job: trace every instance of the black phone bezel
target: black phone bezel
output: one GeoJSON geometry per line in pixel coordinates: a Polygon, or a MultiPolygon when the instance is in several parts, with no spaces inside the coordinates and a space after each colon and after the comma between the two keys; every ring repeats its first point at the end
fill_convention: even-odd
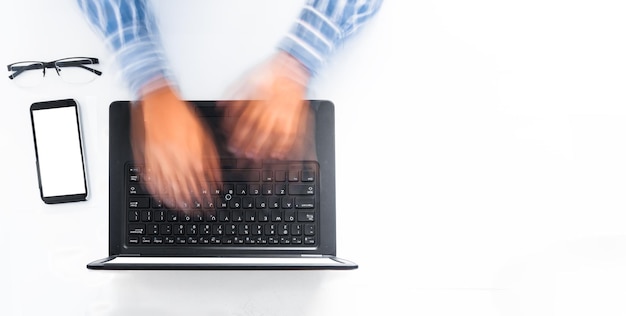
{"type": "Polygon", "coordinates": [[[36,166],[40,196],[43,202],[47,204],[56,204],[60,203],[84,201],[87,199],[88,193],[87,178],[85,166],[85,161],[81,129],[80,118],[77,102],[73,99],[63,99],[61,100],[57,100],[37,102],[33,103],[30,107],[31,125],[33,136],[33,142],[35,150],[36,166]],[[75,112],[76,121],[76,125],[78,129],[79,141],[83,175],[84,193],[53,196],[44,196],[43,192],[39,162],[39,156],[37,144],[37,140],[35,130],[35,123],[33,117],[33,111],[47,109],[58,108],[62,108],[65,107],[73,107],[75,112]]]}

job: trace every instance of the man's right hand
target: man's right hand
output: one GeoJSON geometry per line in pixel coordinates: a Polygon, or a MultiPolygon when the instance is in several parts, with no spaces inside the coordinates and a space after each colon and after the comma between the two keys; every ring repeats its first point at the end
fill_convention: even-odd
{"type": "Polygon", "coordinates": [[[168,207],[180,207],[184,202],[191,206],[194,201],[202,202],[202,189],[206,187],[207,182],[214,182],[219,183],[221,179],[220,172],[219,156],[209,129],[199,119],[190,105],[180,99],[171,87],[167,86],[145,94],[140,103],[133,106],[132,111],[132,137],[131,142],[136,162],[144,165],[149,177],[146,183],[147,188],[153,196],[161,196],[168,207]]]}

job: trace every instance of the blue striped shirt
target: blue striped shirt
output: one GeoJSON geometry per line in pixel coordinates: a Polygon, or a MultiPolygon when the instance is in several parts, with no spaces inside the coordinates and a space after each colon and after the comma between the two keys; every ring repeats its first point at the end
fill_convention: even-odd
{"type": "MultiPolygon", "coordinates": [[[[114,52],[118,63],[131,91],[136,97],[140,97],[140,91],[159,78],[164,78],[173,83],[175,82],[163,49],[157,26],[149,2],[142,0],[78,0],[79,6],[91,24],[105,39],[107,44],[114,52]]],[[[294,25],[278,44],[278,48],[295,57],[315,76],[338,46],[342,43],[376,13],[381,5],[382,0],[307,0],[294,25]]]]}

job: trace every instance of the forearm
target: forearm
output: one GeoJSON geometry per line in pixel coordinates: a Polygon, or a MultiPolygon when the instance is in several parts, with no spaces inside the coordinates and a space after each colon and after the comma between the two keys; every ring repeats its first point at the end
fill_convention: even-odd
{"type": "Polygon", "coordinates": [[[78,0],[79,6],[93,27],[105,40],[107,45],[112,51],[131,92],[138,98],[148,92],[173,82],[172,76],[161,42],[157,27],[151,9],[146,1],[141,0],[127,1],[97,0],[78,0]]]}
{"type": "Polygon", "coordinates": [[[309,71],[312,75],[316,75],[321,68],[340,45],[370,19],[378,10],[383,0],[372,0],[359,2],[348,0],[323,1],[309,0],[289,32],[278,45],[279,49],[288,53],[300,61],[309,71]]]}

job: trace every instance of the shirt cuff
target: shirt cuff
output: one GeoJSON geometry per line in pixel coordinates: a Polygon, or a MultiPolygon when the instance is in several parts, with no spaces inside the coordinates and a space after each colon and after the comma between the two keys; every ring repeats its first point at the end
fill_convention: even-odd
{"type": "Polygon", "coordinates": [[[160,46],[151,40],[146,40],[126,44],[119,50],[115,56],[121,69],[121,73],[126,81],[131,92],[136,99],[140,99],[143,94],[151,92],[147,89],[155,90],[162,87],[154,84],[156,82],[174,83],[173,75],[170,69],[165,55],[160,46]]]}
{"type": "Polygon", "coordinates": [[[315,76],[326,62],[343,36],[339,27],[332,21],[323,15],[318,11],[311,7],[305,7],[288,33],[279,43],[278,48],[290,54],[300,61],[309,71],[311,76],[315,76]]]}

